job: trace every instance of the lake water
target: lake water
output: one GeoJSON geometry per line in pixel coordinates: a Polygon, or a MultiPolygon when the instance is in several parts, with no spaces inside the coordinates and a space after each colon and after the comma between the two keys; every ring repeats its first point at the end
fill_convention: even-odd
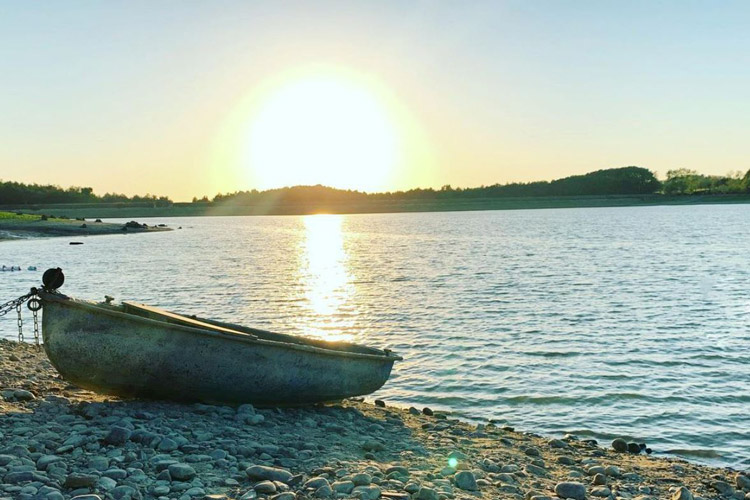
{"type": "MultiPolygon", "coordinates": [[[[167,233],[77,238],[86,244],[70,247],[68,238],[0,242],[0,264],[39,267],[39,272],[0,273],[0,300],[5,301],[27,292],[47,267],[62,266],[66,275],[64,293],[100,301],[104,294],[283,332],[355,341],[393,349],[404,356],[386,386],[374,395],[395,404],[451,410],[465,418],[493,418],[524,430],[554,435],[570,432],[599,439],[603,444],[620,435],[647,442],[655,451],[715,464],[748,467],[750,458],[750,205],[697,206],[289,217],[244,217],[153,219],[182,229],[167,233]]],[[[15,317],[0,318],[0,337],[16,337],[15,317]]],[[[30,333],[30,314],[26,310],[27,337],[30,333]]]]}

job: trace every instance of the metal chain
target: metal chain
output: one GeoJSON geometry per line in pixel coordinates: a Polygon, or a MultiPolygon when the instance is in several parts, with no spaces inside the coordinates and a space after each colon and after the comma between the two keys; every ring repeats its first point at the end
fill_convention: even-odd
{"type": "MultiPolygon", "coordinates": [[[[18,331],[19,329],[18,338],[19,342],[24,342],[23,330],[22,307],[23,303],[36,295],[36,290],[31,290],[33,291],[16,299],[12,300],[0,305],[0,317],[5,315],[15,309],[18,316],[17,321],[18,331]]],[[[38,321],[36,317],[36,311],[34,311],[35,335],[35,339],[38,345],[38,321]]]]}
{"type": "Polygon", "coordinates": [[[33,320],[34,326],[34,337],[36,346],[40,345],[39,327],[38,320],[38,310],[34,309],[32,309],[33,320]]]}
{"type": "Polygon", "coordinates": [[[18,339],[19,343],[24,341],[23,330],[23,324],[21,303],[18,303],[16,307],[18,319],[17,318],[18,332],[18,339]]]}

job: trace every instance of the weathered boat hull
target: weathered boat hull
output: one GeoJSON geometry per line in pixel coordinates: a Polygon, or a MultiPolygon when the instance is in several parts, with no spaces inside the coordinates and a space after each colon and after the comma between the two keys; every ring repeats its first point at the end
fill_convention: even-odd
{"type": "Polygon", "coordinates": [[[119,396],[234,404],[249,402],[258,405],[300,405],[334,400],[371,393],[381,387],[389,377],[393,363],[400,358],[388,352],[365,348],[377,355],[320,348],[313,345],[291,344],[262,339],[246,334],[234,334],[158,321],[125,313],[115,307],[74,300],[55,294],[43,293],[43,337],[45,350],[51,362],[64,378],[86,389],[119,396]]]}

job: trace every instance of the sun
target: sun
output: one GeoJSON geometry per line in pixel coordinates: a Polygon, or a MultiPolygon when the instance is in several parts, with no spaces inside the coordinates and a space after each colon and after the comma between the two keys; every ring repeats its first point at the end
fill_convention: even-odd
{"type": "Polygon", "coordinates": [[[298,185],[320,184],[340,188],[370,191],[382,190],[388,187],[401,155],[398,133],[385,101],[364,82],[348,75],[336,74],[301,75],[277,84],[262,95],[250,120],[246,141],[245,162],[254,185],[261,189],[298,185]]]}

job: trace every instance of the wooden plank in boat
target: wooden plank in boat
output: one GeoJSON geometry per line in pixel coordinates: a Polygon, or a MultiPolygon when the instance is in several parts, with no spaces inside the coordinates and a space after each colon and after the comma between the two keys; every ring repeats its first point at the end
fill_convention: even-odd
{"type": "Polygon", "coordinates": [[[196,328],[205,329],[235,335],[240,335],[257,339],[255,335],[250,334],[208,323],[195,319],[158,308],[134,302],[124,301],[123,304],[126,310],[134,310],[146,313],[146,317],[153,319],[163,318],[169,321],[196,328]]]}

